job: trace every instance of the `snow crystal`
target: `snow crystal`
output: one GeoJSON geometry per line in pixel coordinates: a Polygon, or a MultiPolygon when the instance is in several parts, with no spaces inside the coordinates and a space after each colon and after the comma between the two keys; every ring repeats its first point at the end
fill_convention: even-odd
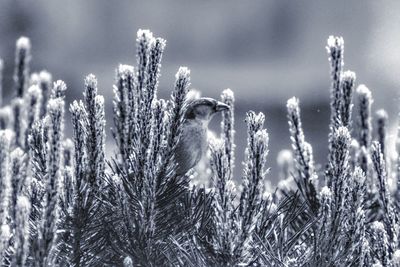
{"type": "Polygon", "coordinates": [[[41,82],[46,83],[50,83],[52,79],[52,75],[47,71],[44,70],[40,72],[39,75],[41,82]]]}
{"type": "Polygon", "coordinates": [[[278,208],[276,204],[275,203],[271,203],[271,206],[270,204],[269,209],[270,213],[275,213],[276,212],[278,208]]]}
{"type": "Polygon", "coordinates": [[[342,75],[343,75],[342,78],[342,79],[346,81],[350,81],[353,80],[353,82],[356,78],[356,76],[355,72],[351,71],[347,70],[349,71],[344,71],[342,75]]]}
{"type": "Polygon", "coordinates": [[[181,66],[175,76],[177,80],[178,79],[181,79],[188,78],[189,74],[190,76],[190,71],[187,67],[181,66]]]}
{"type": "Polygon", "coordinates": [[[24,49],[25,50],[29,50],[31,47],[30,39],[26,37],[21,37],[17,40],[16,45],[18,50],[24,49]]]}
{"type": "Polygon", "coordinates": [[[370,267],[383,267],[381,263],[380,262],[376,262],[370,267]]]}
{"type": "Polygon", "coordinates": [[[14,137],[14,132],[12,130],[6,129],[4,130],[0,130],[0,140],[2,140],[4,142],[11,142],[14,137]]]}
{"type": "Polygon", "coordinates": [[[269,138],[268,131],[267,133],[266,129],[261,130],[257,131],[254,138],[260,142],[264,145],[268,145],[269,138]]]}
{"type": "Polygon", "coordinates": [[[18,147],[12,151],[11,154],[11,158],[14,159],[21,159],[24,155],[24,151],[20,148],[18,147]]]}
{"type": "Polygon", "coordinates": [[[287,107],[290,113],[296,110],[299,106],[299,100],[295,97],[290,98],[287,102],[287,107]]]}
{"type": "Polygon", "coordinates": [[[35,85],[39,84],[40,81],[40,77],[38,73],[32,73],[30,76],[30,83],[31,85],[35,85]]]}
{"type": "Polygon", "coordinates": [[[130,65],[122,64],[120,64],[118,68],[118,73],[126,75],[129,74],[133,74],[134,72],[134,67],[130,65]]]}
{"type": "Polygon", "coordinates": [[[373,221],[371,228],[376,231],[384,232],[385,230],[384,224],[383,223],[379,221],[375,221],[374,223],[373,221]]]}
{"type": "Polygon", "coordinates": [[[329,199],[332,195],[332,193],[329,187],[328,186],[324,186],[321,190],[320,194],[321,194],[322,197],[326,197],[328,198],[329,196],[329,199]]]}
{"type": "Polygon", "coordinates": [[[370,99],[372,98],[371,91],[363,84],[362,84],[358,86],[356,90],[357,94],[364,96],[366,98],[370,99]]]}
{"type": "Polygon", "coordinates": [[[153,35],[151,31],[147,29],[139,29],[137,32],[137,38],[140,39],[144,37],[144,38],[149,39],[153,39],[153,35]]]}
{"type": "Polygon", "coordinates": [[[328,40],[327,41],[327,48],[328,50],[337,47],[342,47],[344,45],[344,41],[342,37],[329,36],[328,40]]]}
{"type": "Polygon", "coordinates": [[[99,106],[104,106],[104,97],[101,95],[97,95],[95,98],[96,104],[101,105],[99,106]]]}
{"type": "Polygon", "coordinates": [[[28,89],[28,94],[31,96],[36,96],[36,97],[40,95],[41,94],[41,90],[37,84],[35,84],[31,85],[28,89]]]}
{"type": "Polygon", "coordinates": [[[24,213],[26,212],[27,213],[29,212],[31,204],[30,203],[28,198],[24,196],[19,196],[17,202],[17,206],[18,210],[24,213]]]}
{"type": "Polygon", "coordinates": [[[226,89],[222,92],[222,98],[228,100],[233,101],[234,99],[234,94],[232,90],[228,88],[226,89]]]}
{"type": "Polygon", "coordinates": [[[57,112],[62,109],[64,105],[64,101],[63,100],[59,98],[54,98],[56,99],[50,99],[48,102],[47,107],[50,113],[55,112],[57,112]]]}
{"type": "Polygon", "coordinates": [[[378,120],[387,120],[388,118],[388,116],[387,112],[383,109],[378,109],[380,110],[376,111],[376,115],[378,120]]]}
{"type": "Polygon", "coordinates": [[[3,240],[7,238],[7,240],[10,235],[10,227],[7,225],[5,224],[1,226],[0,229],[0,240],[3,240]]]}
{"type": "Polygon", "coordinates": [[[232,180],[230,180],[226,182],[227,189],[231,192],[236,192],[236,185],[234,181],[232,180]]]}
{"type": "Polygon", "coordinates": [[[133,266],[133,262],[131,258],[128,256],[126,257],[125,258],[123,262],[124,266],[129,267],[129,266],[133,266]]]}
{"type": "Polygon", "coordinates": [[[344,126],[340,126],[335,132],[335,135],[340,138],[343,138],[347,140],[351,138],[348,128],[344,126]]]}
{"type": "Polygon", "coordinates": [[[293,156],[291,150],[285,149],[280,151],[277,157],[277,161],[278,165],[282,166],[284,165],[291,164],[292,160],[293,160],[293,156]]]}
{"type": "Polygon", "coordinates": [[[56,80],[58,81],[54,82],[54,87],[58,89],[55,90],[61,93],[67,90],[67,87],[64,81],[60,80],[56,80]]]}
{"type": "Polygon", "coordinates": [[[85,81],[85,86],[88,87],[96,88],[97,86],[97,80],[94,74],[90,74],[86,76],[85,81]]]}
{"type": "Polygon", "coordinates": [[[395,264],[400,264],[400,251],[399,249],[395,251],[392,257],[392,262],[395,264]]]}

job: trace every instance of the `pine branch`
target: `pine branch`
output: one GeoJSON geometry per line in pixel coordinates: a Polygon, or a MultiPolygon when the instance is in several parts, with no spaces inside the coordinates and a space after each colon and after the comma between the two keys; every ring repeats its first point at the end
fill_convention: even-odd
{"type": "Polygon", "coordinates": [[[25,115],[26,117],[25,108],[25,104],[23,99],[21,98],[14,98],[12,101],[13,122],[13,126],[12,128],[15,134],[15,145],[24,148],[25,134],[26,128],[26,124],[25,115]]]}
{"type": "Polygon", "coordinates": [[[3,59],[0,58],[0,109],[3,105],[3,77],[4,67],[4,63],[3,59]]]}
{"type": "Polygon", "coordinates": [[[1,108],[0,109],[0,130],[4,130],[8,128],[11,121],[12,115],[12,111],[10,106],[6,106],[1,108]]]}
{"type": "Polygon", "coordinates": [[[359,159],[361,168],[368,178],[369,167],[368,164],[369,154],[368,150],[371,144],[371,136],[372,132],[371,119],[371,110],[372,98],[370,90],[364,85],[359,85],[356,90],[357,100],[356,102],[357,106],[356,127],[356,134],[357,140],[361,148],[362,152],[359,159]]]}
{"type": "Polygon", "coordinates": [[[25,136],[25,142],[26,149],[29,149],[28,140],[30,132],[30,129],[32,129],[34,123],[39,119],[42,101],[42,94],[41,89],[36,85],[30,86],[27,92],[27,122],[25,136]]]}
{"type": "Polygon", "coordinates": [[[389,242],[390,251],[393,251],[396,246],[397,248],[398,238],[398,231],[397,222],[398,220],[395,215],[391,200],[390,195],[387,184],[387,174],[385,161],[382,152],[380,145],[377,141],[374,141],[372,145],[372,160],[375,170],[377,174],[379,189],[379,199],[381,207],[383,211],[384,217],[384,224],[389,238],[389,242]]]}
{"type": "Polygon", "coordinates": [[[287,102],[289,129],[291,135],[292,147],[294,152],[296,168],[298,175],[296,182],[303,197],[309,204],[313,212],[316,213],[318,209],[318,202],[316,190],[318,187],[318,177],[315,171],[312,148],[310,144],[305,141],[300,115],[299,99],[295,98],[290,98],[287,102]]]}
{"type": "Polygon", "coordinates": [[[234,128],[234,94],[231,89],[226,89],[221,93],[221,98],[222,102],[228,105],[229,109],[223,112],[222,115],[221,129],[222,129],[221,139],[224,140],[225,152],[228,159],[228,164],[229,164],[228,168],[230,171],[230,176],[233,176],[233,171],[235,159],[234,154],[235,149],[234,138],[235,131],[234,128]]]}
{"type": "Polygon", "coordinates": [[[137,125],[136,116],[138,107],[137,106],[137,100],[135,88],[136,81],[134,73],[134,69],[132,66],[124,65],[120,65],[117,71],[116,85],[114,87],[113,111],[115,130],[113,133],[114,138],[116,141],[120,156],[121,156],[121,161],[126,163],[132,152],[133,148],[137,141],[136,133],[137,125]]]}
{"type": "Polygon", "coordinates": [[[341,107],[340,115],[341,121],[341,125],[342,125],[349,128],[350,130],[351,124],[351,118],[353,105],[352,102],[352,98],[356,76],[354,72],[350,71],[344,71],[340,79],[341,91],[342,96],[341,103],[340,107],[341,107]]]}
{"type": "Polygon", "coordinates": [[[18,208],[17,201],[24,191],[23,191],[27,185],[27,179],[26,168],[27,160],[23,150],[19,148],[15,148],[11,153],[11,178],[12,176],[11,187],[12,190],[11,195],[11,217],[13,224],[13,228],[15,228],[17,219],[18,208]]]}
{"type": "Polygon", "coordinates": [[[381,152],[384,158],[385,160],[386,158],[386,142],[387,132],[388,116],[387,112],[383,109],[381,109],[376,112],[377,137],[377,139],[381,147],[381,152]]]}
{"type": "Polygon", "coordinates": [[[49,99],[52,88],[52,75],[48,72],[44,70],[39,73],[39,87],[41,90],[41,95],[42,95],[40,107],[41,107],[40,114],[40,118],[43,118],[47,112],[47,107],[48,99],[49,99]]]}
{"type": "Polygon", "coordinates": [[[36,266],[46,266],[54,264],[55,257],[56,241],[57,234],[56,233],[59,216],[59,196],[61,175],[62,149],[61,143],[62,139],[64,110],[64,100],[57,98],[49,101],[47,109],[49,114],[49,147],[47,159],[47,169],[45,185],[44,204],[42,210],[41,219],[38,232],[38,250],[35,251],[34,260],[36,266]]]}
{"type": "Polygon", "coordinates": [[[14,76],[14,85],[17,98],[23,98],[28,85],[29,79],[29,65],[31,58],[31,44],[29,39],[25,37],[21,37],[17,40],[16,45],[15,65],[14,76]]]}
{"type": "Polygon", "coordinates": [[[29,220],[30,210],[31,206],[28,198],[22,195],[18,197],[16,205],[16,211],[17,209],[16,216],[15,225],[16,225],[15,229],[14,244],[14,253],[11,262],[11,266],[16,267],[21,267],[25,266],[27,259],[29,251],[29,238],[30,240],[29,231],[29,220]]]}
{"type": "Polygon", "coordinates": [[[11,185],[11,178],[10,153],[11,141],[14,137],[12,131],[8,130],[0,130],[0,264],[3,263],[6,250],[8,248],[8,244],[11,237],[11,229],[7,221],[7,218],[9,214],[9,207],[11,194],[12,190],[11,185]]]}
{"type": "Polygon", "coordinates": [[[342,37],[329,36],[327,43],[326,49],[328,53],[331,70],[331,112],[330,129],[331,133],[340,126],[341,119],[341,106],[342,92],[340,83],[341,79],[343,66],[344,42],[342,37]]]}

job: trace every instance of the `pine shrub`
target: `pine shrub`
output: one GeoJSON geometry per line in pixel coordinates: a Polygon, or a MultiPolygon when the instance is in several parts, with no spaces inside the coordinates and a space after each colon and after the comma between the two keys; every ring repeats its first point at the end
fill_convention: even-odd
{"type": "Polygon", "coordinates": [[[0,59],[0,266],[7,266],[259,266],[400,266],[399,226],[400,197],[400,130],[392,150],[388,145],[388,114],[383,110],[376,111],[376,140],[372,138],[373,118],[371,107],[373,100],[371,92],[365,85],[356,85],[356,74],[351,71],[344,71],[344,40],[340,37],[328,37],[327,48],[331,75],[330,98],[331,113],[328,140],[328,161],[324,170],[314,160],[311,140],[306,141],[301,116],[300,100],[294,97],[287,100],[287,114],[292,151],[284,150],[278,155],[279,185],[273,192],[265,186],[270,165],[268,155],[269,137],[264,114],[250,111],[246,115],[247,139],[242,179],[234,178],[235,146],[234,93],[229,89],[223,90],[220,101],[231,107],[222,114],[221,133],[209,141],[208,163],[212,172],[180,174],[174,152],[181,137],[187,109],[196,93],[189,93],[191,71],[185,67],[178,68],[170,99],[158,99],[158,83],[166,40],[154,37],[149,30],[138,30],[136,42],[137,50],[136,66],[123,65],[117,66],[114,86],[112,136],[115,142],[114,154],[107,159],[105,148],[106,139],[105,98],[98,93],[98,79],[91,73],[84,80],[83,99],[74,101],[69,108],[65,107],[66,84],[60,80],[52,82],[52,75],[45,70],[30,74],[31,44],[28,38],[22,36],[16,43],[14,82],[14,97],[8,105],[2,101],[2,81],[3,61],[0,59]],[[73,130],[72,140],[64,136],[64,113],[70,111],[73,130]],[[207,185],[199,185],[195,181],[199,177],[207,178],[207,185]],[[397,189],[391,190],[389,180],[397,182],[397,189]],[[398,152],[396,159],[390,156],[391,150],[398,152]]]}

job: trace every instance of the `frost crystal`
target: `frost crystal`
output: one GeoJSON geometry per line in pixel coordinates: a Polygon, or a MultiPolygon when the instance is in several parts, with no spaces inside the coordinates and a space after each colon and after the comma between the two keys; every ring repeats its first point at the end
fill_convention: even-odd
{"type": "Polygon", "coordinates": [[[371,92],[364,84],[360,84],[357,88],[356,90],[357,94],[361,95],[366,98],[372,100],[372,96],[371,92]]]}
{"type": "Polygon", "coordinates": [[[393,263],[399,265],[400,263],[400,249],[397,249],[393,254],[392,259],[393,263]]]}
{"type": "Polygon", "coordinates": [[[330,187],[324,186],[321,190],[320,195],[321,193],[321,197],[326,198],[330,198],[332,197],[332,193],[330,189],[328,188],[330,187]]]}
{"type": "Polygon", "coordinates": [[[47,71],[44,70],[39,73],[39,77],[41,82],[50,83],[51,83],[52,79],[52,75],[47,71]]]}
{"type": "Polygon", "coordinates": [[[31,47],[30,39],[26,37],[20,37],[17,41],[16,43],[17,49],[22,49],[29,50],[31,47]]]}
{"type": "Polygon", "coordinates": [[[338,47],[342,47],[344,45],[344,41],[342,37],[336,37],[331,35],[331,36],[328,37],[327,44],[327,50],[338,47]]]}

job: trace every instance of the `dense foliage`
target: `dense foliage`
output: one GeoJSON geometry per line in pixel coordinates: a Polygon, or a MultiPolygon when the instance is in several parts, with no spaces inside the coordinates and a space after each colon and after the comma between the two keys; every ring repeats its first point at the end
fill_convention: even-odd
{"type": "MultiPolygon", "coordinates": [[[[264,125],[264,114],[247,112],[247,143],[242,179],[234,179],[234,95],[230,89],[222,91],[221,100],[231,108],[223,113],[220,136],[210,140],[210,152],[207,158],[211,172],[197,173],[192,171],[182,176],[176,174],[177,164],[174,157],[174,150],[180,140],[186,107],[189,103],[190,71],[184,67],[179,68],[170,100],[157,98],[157,89],[162,57],[166,42],[146,30],[139,30],[137,36],[137,66],[120,65],[117,69],[114,90],[112,135],[116,143],[114,156],[107,160],[105,156],[106,129],[103,96],[98,94],[96,77],[91,74],[86,77],[82,101],[74,101],[69,107],[74,135],[71,140],[63,136],[66,84],[61,81],[53,82],[49,72],[29,73],[31,47],[29,39],[22,37],[17,41],[14,81],[15,96],[9,105],[0,105],[0,265],[9,266],[287,266],[400,266],[399,234],[400,188],[400,130],[393,150],[387,143],[388,116],[383,109],[376,113],[376,140],[372,139],[371,91],[362,84],[355,89],[355,73],[343,70],[343,38],[329,36],[327,48],[331,70],[331,109],[328,164],[322,171],[314,161],[312,147],[305,139],[301,121],[299,100],[293,97],[287,101],[287,114],[293,151],[282,151],[278,159],[281,181],[273,192],[266,186],[268,145],[269,137],[264,125]],[[208,177],[207,185],[199,186],[195,180],[208,177]],[[397,181],[397,189],[390,187],[391,181],[397,181]],[[390,156],[395,149],[397,157],[390,156]]],[[[0,81],[3,65],[0,61],[0,81]]]]}

